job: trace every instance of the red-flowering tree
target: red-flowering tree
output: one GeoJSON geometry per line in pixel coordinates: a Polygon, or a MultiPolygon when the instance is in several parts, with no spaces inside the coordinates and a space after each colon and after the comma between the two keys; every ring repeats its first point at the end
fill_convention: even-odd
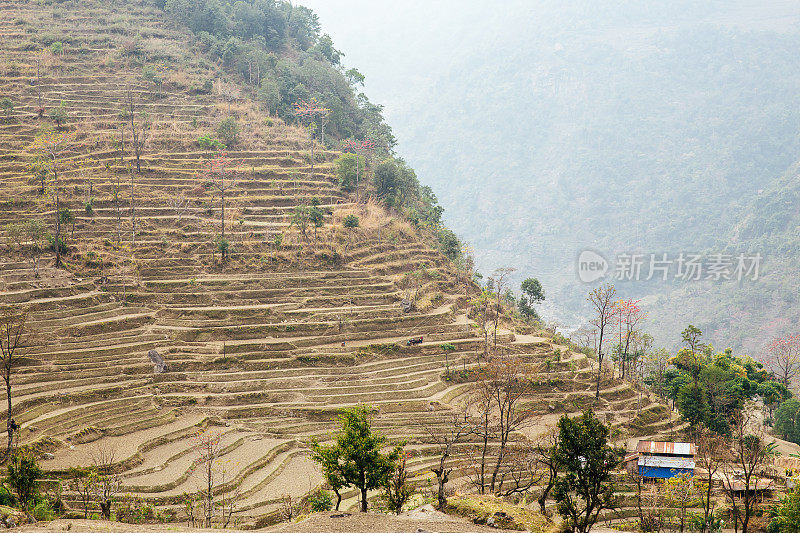
{"type": "Polygon", "coordinates": [[[308,122],[310,129],[311,155],[311,173],[313,178],[315,159],[314,150],[315,128],[315,119],[319,117],[322,124],[322,139],[324,143],[324,120],[331,110],[320,105],[314,97],[309,100],[300,100],[294,103],[294,115],[300,119],[303,123],[308,122]]]}
{"type": "MultiPolygon", "coordinates": [[[[206,162],[203,178],[204,177],[207,185],[219,191],[221,198],[221,242],[225,240],[225,192],[236,184],[236,173],[233,167],[234,163],[230,159],[225,151],[220,151],[214,158],[206,162]]],[[[221,252],[224,258],[227,254],[227,249],[221,247],[221,252]]]]}
{"type": "Polygon", "coordinates": [[[646,314],[639,306],[640,300],[627,299],[615,302],[615,318],[619,327],[619,347],[621,378],[625,378],[626,370],[630,362],[633,355],[629,353],[631,342],[634,338],[637,331],[637,327],[640,322],[646,318],[646,314]]]}
{"type": "Polygon", "coordinates": [[[767,367],[775,374],[784,386],[789,387],[791,382],[800,372],[800,334],[795,334],[776,338],[771,342],[768,348],[767,362],[767,367]]]}

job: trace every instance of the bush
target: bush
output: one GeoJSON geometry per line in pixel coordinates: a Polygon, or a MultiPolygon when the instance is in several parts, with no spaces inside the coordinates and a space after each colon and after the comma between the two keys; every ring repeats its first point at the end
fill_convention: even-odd
{"type": "Polygon", "coordinates": [[[197,139],[197,143],[203,148],[209,150],[220,150],[225,148],[225,146],[222,142],[217,139],[207,134],[202,136],[197,139]]]}
{"type": "Polygon", "coordinates": [[[5,98],[0,99],[0,109],[5,113],[7,118],[9,117],[15,106],[14,105],[13,100],[7,97],[3,97],[5,98]]]}
{"type": "Polygon", "coordinates": [[[38,521],[51,521],[55,519],[56,515],[48,499],[42,499],[34,506],[31,512],[32,516],[38,521]]]}
{"type": "Polygon", "coordinates": [[[343,227],[348,228],[354,228],[359,227],[360,222],[358,216],[351,214],[344,217],[343,222],[343,227]]]}
{"type": "Polygon", "coordinates": [[[319,490],[311,495],[309,499],[310,507],[312,512],[318,512],[329,511],[333,508],[332,495],[328,492],[323,490],[319,490]]]}
{"type": "Polygon", "coordinates": [[[218,238],[215,243],[217,250],[223,258],[227,257],[230,249],[230,245],[229,241],[225,238],[218,238]]]}
{"type": "Polygon", "coordinates": [[[234,117],[228,117],[221,122],[216,131],[219,137],[227,147],[233,147],[238,141],[240,130],[239,126],[234,117]]]}
{"type": "Polygon", "coordinates": [[[84,205],[85,211],[87,215],[92,216],[94,212],[93,204],[94,198],[90,198],[84,205]]]}

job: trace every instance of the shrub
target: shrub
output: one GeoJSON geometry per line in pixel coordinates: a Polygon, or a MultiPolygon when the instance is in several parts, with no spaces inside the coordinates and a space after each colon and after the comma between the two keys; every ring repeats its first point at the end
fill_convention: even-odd
{"type": "Polygon", "coordinates": [[[197,139],[197,143],[203,148],[209,150],[220,150],[225,148],[225,146],[222,142],[216,139],[207,134],[202,136],[197,139]]]}
{"type": "Polygon", "coordinates": [[[60,41],[56,41],[51,44],[49,48],[51,52],[55,55],[63,55],[64,51],[64,47],[62,42],[60,41]]]}
{"type": "Polygon", "coordinates": [[[55,519],[56,515],[48,499],[42,499],[32,509],[31,513],[35,520],[40,521],[51,521],[55,519]]]}
{"type": "Polygon", "coordinates": [[[14,102],[9,97],[5,97],[0,100],[0,110],[6,113],[6,118],[9,118],[11,113],[14,108],[14,102]]]}
{"type": "Polygon", "coordinates": [[[323,490],[319,490],[312,494],[309,499],[310,507],[312,512],[318,512],[329,511],[333,508],[332,495],[328,492],[323,490]]]}
{"type": "Polygon", "coordinates": [[[348,228],[354,228],[359,227],[360,222],[358,216],[352,214],[348,214],[350,215],[345,216],[343,220],[343,227],[348,228]]]}
{"type": "Polygon", "coordinates": [[[90,198],[84,205],[85,211],[87,215],[92,216],[94,212],[93,205],[94,198],[90,198]]]}
{"type": "Polygon", "coordinates": [[[223,258],[227,257],[230,249],[230,245],[229,241],[225,238],[218,238],[215,243],[217,250],[223,258]]]}
{"type": "Polygon", "coordinates": [[[240,130],[239,126],[235,118],[231,117],[228,117],[221,122],[216,131],[219,137],[227,147],[233,147],[238,141],[240,130]]]}

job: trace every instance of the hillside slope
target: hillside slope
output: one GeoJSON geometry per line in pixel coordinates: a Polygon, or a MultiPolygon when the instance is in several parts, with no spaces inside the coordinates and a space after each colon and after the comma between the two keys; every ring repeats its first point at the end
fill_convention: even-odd
{"type": "MultiPolygon", "coordinates": [[[[16,243],[5,234],[0,262],[0,303],[29,309],[33,345],[15,376],[14,417],[22,424],[21,441],[43,453],[43,467],[57,475],[70,467],[111,461],[122,474],[122,490],[167,508],[180,509],[186,497],[201,490],[195,434],[203,428],[220,437],[223,478],[217,493],[236,496],[239,520],[247,525],[277,520],[284,495],[302,498],[322,481],[304,450],[306,439],[332,431],[337,409],[366,401],[378,409],[377,425],[392,437],[409,439],[413,471],[424,475],[432,460],[424,429],[442,424],[468,393],[470,384],[444,380],[445,364],[467,370],[479,364],[481,343],[465,314],[462,287],[450,262],[432,247],[432,238],[370,200],[358,204],[338,186],[331,162],[339,154],[317,147],[312,171],[307,132],[269,116],[250,100],[226,101],[221,81],[226,73],[198,53],[187,30],[172,24],[149,2],[30,3],[0,0],[0,94],[12,98],[15,107],[0,125],[0,226],[26,219],[42,219],[52,233],[55,210],[52,194],[42,194],[30,167],[35,137],[52,126],[48,113],[62,105],[68,115],[58,163],[60,208],[69,207],[77,221],[67,227],[65,268],[55,269],[48,251],[36,277],[30,242],[16,243]],[[221,231],[219,194],[204,186],[207,161],[216,155],[196,143],[230,115],[242,125],[241,139],[228,153],[239,180],[226,193],[226,236],[231,246],[229,259],[222,261],[214,245],[221,231]],[[130,91],[139,121],[145,109],[153,126],[137,172],[121,117],[130,91]],[[303,236],[290,222],[295,208],[317,198],[325,215],[325,225],[303,236]],[[156,61],[169,65],[162,88],[142,77],[142,65],[156,61]],[[168,371],[154,374],[151,349],[165,359],[168,371]],[[418,291],[417,309],[406,313],[401,302],[418,291]],[[359,228],[343,228],[342,220],[351,213],[360,217],[359,228]],[[63,51],[39,52],[50,41],[63,43],[63,51]],[[425,336],[422,345],[405,346],[410,336],[425,336]],[[447,341],[457,348],[446,357],[439,345],[447,341]],[[207,80],[216,89],[202,95],[207,80]]],[[[503,331],[498,352],[523,359],[544,374],[531,401],[541,415],[576,411],[593,403],[593,362],[543,337],[519,337],[503,331]]],[[[670,432],[681,426],[673,413],[627,383],[606,378],[596,411],[626,436],[670,432]]],[[[463,483],[471,463],[469,442],[458,449],[463,483]]]]}

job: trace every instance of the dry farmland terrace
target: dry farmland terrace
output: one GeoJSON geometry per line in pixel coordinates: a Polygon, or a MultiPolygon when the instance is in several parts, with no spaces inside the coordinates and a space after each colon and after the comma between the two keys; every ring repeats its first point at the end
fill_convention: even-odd
{"type": "MultiPolygon", "coordinates": [[[[308,458],[305,445],[310,437],[329,435],[339,408],[367,402],[377,409],[376,425],[390,437],[407,440],[415,473],[426,476],[434,460],[426,429],[447,424],[449,414],[467,400],[471,384],[445,379],[445,368],[468,370],[481,364],[482,341],[466,314],[464,288],[453,266],[433,247],[431,238],[371,201],[359,203],[339,188],[331,163],[338,154],[317,146],[312,166],[307,133],[265,113],[249,99],[225,100],[222,69],[202,58],[185,31],[172,25],[147,2],[83,2],[77,11],[53,3],[0,0],[0,96],[10,96],[16,106],[0,123],[0,226],[37,217],[54,227],[53,183],[44,195],[31,166],[35,136],[51,125],[47,112],[63,103],[68,114],[59,162],[59,202],[75,214],[75,223],[64,226],[69,252],[58,270],[47,252],[36,276],[30,243],[15,243],[4,235],[0,260],[0,304],[29,309],[31,341],[14,379],[14,416],[21,425],[21,441],[43,454],[43,468],[56,473],[110,456],[122,479],[122,490],[165,507],[181,507],[184,493],[197,493],[202,485],[195,437],[202,428],[219,435],[224,473],[217,494],[235,494],[243,523],[263,523],[275,517],[285,494],[300,499],[321,483],[321,476],[308,458]],[[228,151],[238,179],[226,193],[226,235],[232,246],[229,260],[221,261],[213,243],[220,230],[220,197],[203,185],[204,164],[214,155],[196,143],[230,115],[242,125],[241,140],[228,151]],[[120,118],[130,91],[138,114],[145,110],[153,125],[136,173],[129,130],[120,118]],[[293,208],[317,198],[325,214],[325,226],[304,236],[290,224],[293,208]],[[145,60],[171,65],[161,89],[141,77],[145,60]],[[167,372],[156,373],[147,353],[155,349],[167,363],[167,372]],[[360,216],[361,227],[344,229],[341,220],[350,213],[360,216]],[[418,294],[416,309],[406,312],[401,303],[412,291],[418,294]],[[39,52],[54,39],[64,43],[63,53],[39,52]],[[423,335],[424,343],[407,347],[406,339],[423,335]],[[439,346],[445,342],[456,348],[446,355],[439,346]],[[197,90],[208,79],[212,90],[197,90]]],[[[624,436],[669,434],[680,427],[674,413],[622,380],[605,379],[599,403],[594,401],[592,360],[543,336],[518,336],[504,329],[499,336],[498,356],[520,358],[535,370],[536,393],[526,400],[545,418],[591,406],[624,436]]],[[[466,483],[474,443],[466,442],[457,447],[458,476],[466,483]]],[[[347,493],[346,506],[355,502],[355,493],[347,493]]]]}

